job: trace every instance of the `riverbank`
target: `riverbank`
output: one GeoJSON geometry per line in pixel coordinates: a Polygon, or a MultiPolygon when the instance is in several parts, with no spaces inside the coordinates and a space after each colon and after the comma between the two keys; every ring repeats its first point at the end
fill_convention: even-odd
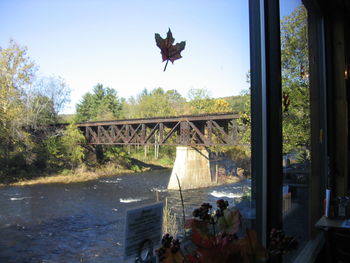
{"type": "Polygon", "coordinates": [[[116,176],[124,174],[135,173],[130,170],[118,170],[113,173],[114,174],[99,172],[83,172],[71,171],[70,173],[62,174],[54,174],[46,176],[39,177],[32,179],[28,179],[8,184],[0,184],[0,187],[5,186],[24,186],[40,184],[52,184],[56,183],[65,184],[84,182],[97,179],[108,176],[116,176]]]}
{"type": "Polygon", "coordinates": [[[87,169],[85,166],[79,168],[75,170],[63,170],[62,172],[58,173],[49,174],[44,176],[37,176],[32,178],[28,178],[22,179],[16,182],[5,183],[0,183],[0,187],[9,186],[24,186],[40,184],[53,184],[57,183],[62,184],[67,184],[85,182],[105,177],[118,176],[125,174],[130,174],[163,169],[168,169],[172,166],[161,166],[154,162],[150,164],[143,162],[139,160],[133,159],[133,163],[137,165],[138,169],[131,169],[116,167],[112,164],[106,165],[91,169],[87,169]]]}

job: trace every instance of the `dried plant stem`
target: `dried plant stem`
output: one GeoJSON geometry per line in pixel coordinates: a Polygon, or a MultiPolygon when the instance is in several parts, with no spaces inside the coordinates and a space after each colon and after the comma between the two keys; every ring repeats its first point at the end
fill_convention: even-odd
{"type": "Polygon", "coordinates": [[[165,205],[163,211],[163,235],[169,232],[168,228],[170,227],[168,227],[169,217],[169,213],[167,197],[165,199],[165,205]]]}
{"type": "Polygon", "coordinates": [[[168,200],[166,196],[165,201],[165,203],[163,211],[163,235],[168,234],[173,235],[171,236],[176,237],[177,233],[178,233],[178,229],[177,225],[176,216],[173,214],[171,212],[168,205],[168,200]]]}
{"type": "Polygon", "coordinates": [[[183,218],[183,225],[185,225],[185,214],[184,203],[182,193],[182,191],[179,179],[177,175],[178,174],[174,174],[176,175],[177,183],[178,181],[179,190],[181,201],[182,206],[183,218]]]}

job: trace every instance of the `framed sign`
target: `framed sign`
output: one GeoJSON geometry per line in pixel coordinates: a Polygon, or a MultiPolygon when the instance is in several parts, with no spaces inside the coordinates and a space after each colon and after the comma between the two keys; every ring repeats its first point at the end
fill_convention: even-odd
{"type": "Polygon", "coordinates": [[[126,214],[125,243],[124,261],[129,261],[133,259],[136,260],[133,262],[152,262],[154,248],[159,245],[162,235],[163,209],[163,203],[156,203],[144,206],[128,210],[126,214]]]}

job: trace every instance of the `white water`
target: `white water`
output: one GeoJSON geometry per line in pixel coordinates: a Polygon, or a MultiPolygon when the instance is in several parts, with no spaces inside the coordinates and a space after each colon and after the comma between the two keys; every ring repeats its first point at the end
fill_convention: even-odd
{"type": "Polygon", "coordinates": [[[113,180],[101,180],[98,182],[105,183],[110,183],[115,184],[122,180],[123,179],[117,178],[113,180]]]}
{"type": "Polygon", "coordinates": [[[142,200],[141,198],[127,198],[125,199],[121,198],[119,199],[121,203],[129,203],[138,202],[142,200]]]}
{"type": "Polygon", "coordinates": [[[20,201],[25,199],[29,199],[32,197],[17,197],[19,198],[15,197],[10,198],[11,201],[20,201]]]}
{"type": "Polygon", "coordinates": [[[221,191],[215,191],[215,190],[210,193],[210,195],[211,195],[218,198],[226,197],[229,198],[235,198],[242,197],[243,194],[241,193],[236,193],[221,191]]]}

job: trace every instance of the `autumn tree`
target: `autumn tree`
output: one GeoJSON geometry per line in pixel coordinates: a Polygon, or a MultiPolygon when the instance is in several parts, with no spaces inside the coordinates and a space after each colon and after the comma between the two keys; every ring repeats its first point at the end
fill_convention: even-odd
{"type": "Polygon", "coordinates": [[[217,113],[232,112],[233,110],[232,106],[228,101],[227,99],[223,98],[212,98],[209,91],[205,89],[190,89],[187,95],[189,99],[188,104],[189,105],[191,114],[217,113]]]}
{"type": "Polygon", "coordinates": [[[0,48],[0,160],[5,168],[9,168],[9,161],[16,148],[20,151],[31,145],[29,134],[22,129],[25,115],[25,105],[23,100],[23,96],[25,93],[25,88],[32,84],[36,69],[35,65],[26,54],[27,48],[19,46],[14,40],[10,40],[8,48],[0,48]]]}
{"type": "Polygon", "coordinates": [[[58,112],[63,108],[69,97],[69,90],[62,79],[55,77],[51,77],[44,81],[44,78],[37,80],[36,76],[37,68],[27,54],[27,48],[19,45],[14,40],[10,40],[7,48],[0,48],[0,165],[4,168],[0,170],[0,175],[5,175],[8,179],[12,180],[41,163],[39,166],[44,167],[48,156],[44,142],[48,136],[57,136],[56,131],[50,128],[50,124],[56,123],[58,112]]]}
{"type": "Polygon", "coordinates": [[[209,108],[209,113],[224,113],[231,112],[232,110],[232,108],[230,104],[227,100],[220,98],[216,98],[218,99],[212,99],[212,104],[209,108]]]}

